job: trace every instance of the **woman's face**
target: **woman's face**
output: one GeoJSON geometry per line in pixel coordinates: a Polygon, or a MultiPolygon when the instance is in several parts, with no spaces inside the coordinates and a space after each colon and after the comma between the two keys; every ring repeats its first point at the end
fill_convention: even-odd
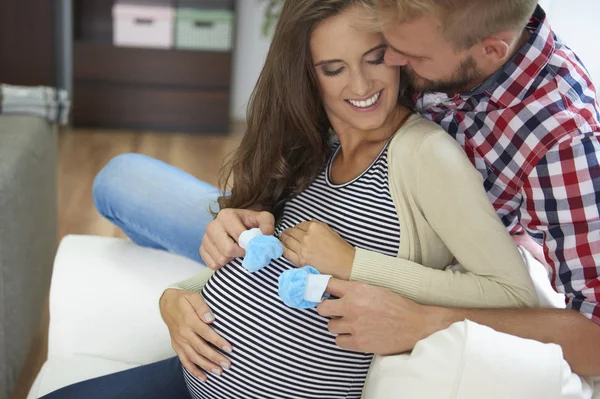
{"type": "Polygon", "coordinates": [[[344,126],[366,131],[380,128],[397,109],[397,103],[399,88],[399,68],[386,66],[383,61],[386,49],[385,41],[382,35],[360,29],[362,16],[364,21],[364,10],[360,7],[352,7],[341,14],[327,19],[318,24],[311,35],[310,46],[312,58],[321,91],[323,104],[331,123],[335,126],[344,126]]]}

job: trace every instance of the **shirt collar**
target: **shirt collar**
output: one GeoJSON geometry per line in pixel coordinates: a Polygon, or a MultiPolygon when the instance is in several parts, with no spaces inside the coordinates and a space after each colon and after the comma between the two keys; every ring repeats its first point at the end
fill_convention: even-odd
{"type": "Polygon", "coordinates": [[[465,99],[475,95],[486,94],[495,102],[506,108],[510,107],[513,103],[521,101],[538,75],[547,66],[555,48],[555,38],[544,10],[538,5],[527,27],[531,34],[530,38],[514,56],[501,68],[472,91],[460,95],[465,99]]]}

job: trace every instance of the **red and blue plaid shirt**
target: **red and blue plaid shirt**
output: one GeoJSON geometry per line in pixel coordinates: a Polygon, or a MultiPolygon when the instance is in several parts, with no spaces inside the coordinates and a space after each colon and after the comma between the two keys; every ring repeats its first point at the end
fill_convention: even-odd
{"type": "Polygon", "coordinates": [[[511,60],[485,82],[470,92],[450,97],[439,93],[423,94],[416,104],[425,117],[438,123],[463,146],[467,154],[484,179],[484,186],[498,214],[511,233],[516,234],[524,230],[543,246],[551,281],[555,289],[566,294],[568,307],[577,310],[600,325],[600,114],[596,91],[588,73],[579,59],[553,32],[542,9],[538,6],[528,26],[531,33],[530,39],[511,60]]]}

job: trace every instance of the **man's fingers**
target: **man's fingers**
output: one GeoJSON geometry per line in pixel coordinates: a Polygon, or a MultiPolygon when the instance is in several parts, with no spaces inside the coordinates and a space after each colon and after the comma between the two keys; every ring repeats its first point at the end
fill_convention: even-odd
{"type": "Polygon", "coordinates": [[[333,319],[329,321],[328,326],[328,330],[333,334],[343,335],[344,334],[350,334],[353,332],[350,323],[347,322],[343,319],[333,319]]]}
{"type": "Polygon", "coordinates": [[[288,246],[284,244],[284,247],[283,256],[292,263],[296,266],[300,267],[300,259],[296,252],[295,252],[288,247],[288,246]]]}
{"type": "Polygon", "coordinates": [[[290,234],[293,229],[289,229],[282,233],[279,238],[284,247],[284,251],[283,256],[297,266],[299,266],[300,260],[299,254],[301,249],[301,245],[299,241],[290,234]]]}
{"type": "Polygon", "coordinates": [[[286,229],[282,235],[283,236],[291,242],[292,242],[292,240],[296,242],[298,246],[299,246],[302,241],[303,237],[306,235],[306,231],[299,228],[300,224],[298,226],[291,228],[286,229]]]}
{"type": "Polygon", "coordinates": [[[307,232],[311,222],[305,221],[306,222],[301,222],[294,227],[302,232],[306,233],[307,232]]]}
{"type": "Polygon", "coordinates": [[[336,339],[336,345],[342,348],[347,350],[358,351],[358,345],[357,347],[354,337],[351,335],[345,334],[343,335],[339,335],[336,339]]]}
{"type": "Polygon", "coordinates": [[[318,304],[317,309],[318,313],[322,316],[327,317],[339,317],[343,316],[343,306],[341,298],[336,300],[334,299],[328,299],[318,304]]]}
{"type": "Polygon", "coordinates": [[[346,281],[333,278],[331,278],[326,288],[326,292],[334,296],[339,298],[343,298],[348,291],[352,287],[353,282],[346,281]]]}

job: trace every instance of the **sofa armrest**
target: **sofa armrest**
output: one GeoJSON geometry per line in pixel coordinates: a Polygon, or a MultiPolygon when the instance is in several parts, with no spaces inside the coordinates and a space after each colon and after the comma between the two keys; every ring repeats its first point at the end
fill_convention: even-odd
{"type": "Polygon", "coordinates": [[[28,116],[0,115],[0,399],[7,399],[25,362],[31,343],[36,332],[48,293],[53,261],[57,246],[56,231],[57,195],[56,182],[57,160],[57,134],[55,126],[40,118],[28,116]]]}
{"type": "Polygon", "coordinates": [[[165,287],[196,273],[205,266],[186,258],[163,251],[140,247],[128,241],[115,238],[83,236],[67,236],[61,243],[55,261],[50,297],[49,357],[58,356],[84,355],[132,364],[146,364],[174,356],[168,331],[160,316],[158,301],[165,287]]]}

